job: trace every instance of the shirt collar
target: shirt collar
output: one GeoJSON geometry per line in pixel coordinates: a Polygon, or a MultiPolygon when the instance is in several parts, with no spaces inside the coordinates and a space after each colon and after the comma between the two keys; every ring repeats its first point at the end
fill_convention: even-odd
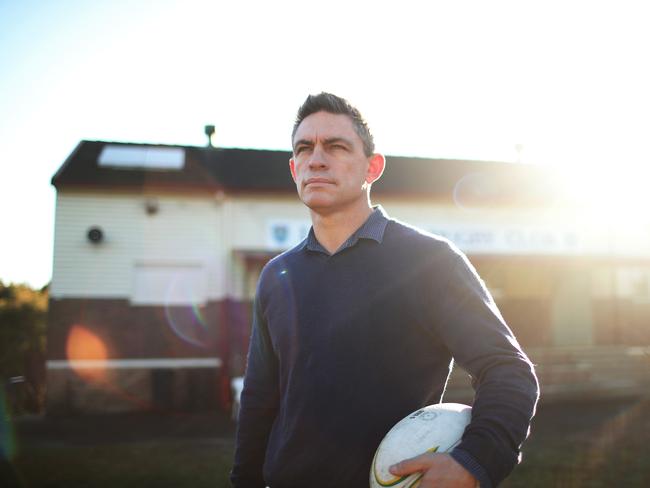
{"type": "MultiPolygon", "coordinates": [[[[383,241],[384,232],[388,222],[388,216],[381,205],[373,206],[373,211],[361,227],[356,230],[340,247],[334,254],[353,246],[357,243],[359,239],[370,239],[380,243],[383,241]]],[[[329,254],[327,250],[320,244],[316,238],[312,226],[305,241],[303,248],[308,250],[321,252],[329,254]]]]}

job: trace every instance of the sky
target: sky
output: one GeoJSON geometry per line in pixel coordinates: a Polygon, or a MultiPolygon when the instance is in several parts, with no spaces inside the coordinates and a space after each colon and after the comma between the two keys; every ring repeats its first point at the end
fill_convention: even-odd
{"type": "Polygon", "coordinates": [[[620,200],[630,212],[645,214],[650,163],[650,72],[646,64],[650,36],[643,2],[615,1],[399,1],[192,1],[34,1],[0,0],[0,264],[0,280],[41,287],[51,280],[55,192],[49,180],[80,140],[205,145],[204,124],[215,124],[217,146],[268,149],[290,149],[290,132],[297,108],[308,94],[327,90],[348,98],[367,117],[379,151],[391,155],[511,161],[560,168],[572,186],[596,199],[620,200]],[[520,157],[514,147],[524,145],[520,157]]]}

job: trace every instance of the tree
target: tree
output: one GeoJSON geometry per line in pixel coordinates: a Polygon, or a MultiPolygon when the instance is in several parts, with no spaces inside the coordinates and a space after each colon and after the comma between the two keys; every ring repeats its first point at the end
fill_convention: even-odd
{"type": "Polygon", "coordinates": [[[13,413],[28,411],[38,411],[43,407],[45,380],[46,319],[48,298],[47,286],[40,290],[35,290],[24,284],[12,284],[6,285],[0,280],[0,378],[9,402],[9,406],[13,413]]]}

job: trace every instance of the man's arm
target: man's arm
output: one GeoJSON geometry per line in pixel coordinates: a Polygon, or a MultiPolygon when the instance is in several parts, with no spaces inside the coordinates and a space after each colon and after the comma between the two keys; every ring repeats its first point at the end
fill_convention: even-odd
{"type": "Polygon", "coordinates": [[[505,323],[492,298],[467,258],[459,251],[452,249],[452,261],[447,273],[448,279],[440,281],[431,291],[441,298],[437,300],[431,300],[430,316],[436,317],[436,333],[448,348],[457,363],[472,376],[475,389],[475,396],[472,411],[472,420],[465,432],[460,444],[450,453],[451,457],[480,481],[482,488],[494,487],[505,478],[519,461],[521,444],[527,437],[539,394],[539,389],[533,366],[520,347],[511,331],[505,323]]]}
{"type": "Polygon", "coordinates": [[[238,419],[234,465],[231,474],[231,482],[235,488],[265,488],[262,471],[268,439],[277,411],[279,398],[277,358],[273,350],[266,322],[263,319],[258,299],[255,299],[252,332],[248,355],[247,368],[241,398],[241,405],[238,419]]]}

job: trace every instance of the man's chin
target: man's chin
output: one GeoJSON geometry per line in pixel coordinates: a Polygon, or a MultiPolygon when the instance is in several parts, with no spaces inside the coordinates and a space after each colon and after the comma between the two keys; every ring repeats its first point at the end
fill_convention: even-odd
{"type": "Polygon", "coordinates": [[[348,210],[353,211],[356,209],[361,207],[367,200],[360,198],[356,199],[352,198],[348,199],[335,198],[331,198],[330,195],[322,194],[310,194],[304,195],[301,195],[302,203],[313,212],[322,215],[332,214],[348,210]]]}
{"type": "Polygon", "coordinates": [[[311,210],[320,213],[325,213],[329,210],[330,212],[334,207],[331,202],[327,202],[315,200],[308,200],[302,202],[311,210]]]}
{"type": "Polygon", "coordinates": [[[304,191],[299,196],[302,201],[306,206],[310,208],[315,207],[328,206],[333,204],[335,199],[333,199],[331,195],[324,191],[304,191]]]}
{"type": "Polygon", "coordinates": [[[303,204],[307,207],[313,212],[320,214],[325,214],[333,212],[338,208],[338,205],[330,199],[311,196],[306,198],[302,199],[303,204]]]}

